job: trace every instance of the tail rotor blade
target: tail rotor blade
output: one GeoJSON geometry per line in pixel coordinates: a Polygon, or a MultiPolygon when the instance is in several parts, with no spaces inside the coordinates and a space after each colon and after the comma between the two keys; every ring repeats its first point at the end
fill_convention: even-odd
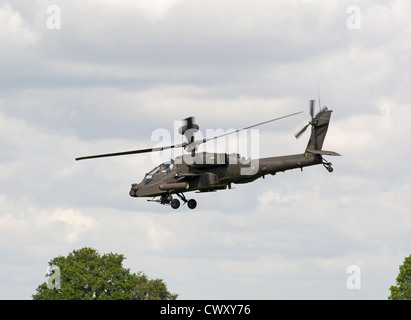
{"type": "Polygon", "coordinates": [[[313,124],[314,120],[314,114],[315,100],[310,100],[309,112],[310,112],[311,117],[311,121],[298,132],[295,135],[295,136],[297,139],[307,130],[308,126],[313,124]]]}
{"type": "Polygon", "coordinates": [[[310,113],[312,120],[314,117],[314,110],[315,100],[310,100],[310,113]]]}
{"type": "Polygon", "coordinates": [[[307,125],[303,127],[300,131],[295,134],[295,136],[297,139],[305,132],[309,125],[308,123],[307,125]]]}

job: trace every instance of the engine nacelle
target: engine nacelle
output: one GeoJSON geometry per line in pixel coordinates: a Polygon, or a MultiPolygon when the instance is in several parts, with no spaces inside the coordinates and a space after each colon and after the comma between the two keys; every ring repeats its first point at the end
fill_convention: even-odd
{"type": "Polygon", "coordinates": [[[198,153],[193,157],[190,155],[183,155],[183,159],[187,166],[191,167],[200,168],[212,167],[215,166],[228,165],[229,162],[228,155],[224,153],[213,153],[201,152],[203,153],[198,153]]]}

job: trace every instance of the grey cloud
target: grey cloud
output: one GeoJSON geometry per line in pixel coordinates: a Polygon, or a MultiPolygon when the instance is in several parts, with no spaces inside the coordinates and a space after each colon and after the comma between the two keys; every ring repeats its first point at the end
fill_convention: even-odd
{"type": "Polygon", "coordinates": [[[1,298],[28,299],[43,279],[48,260],[82,246],[92,246],[103,252],[110,251],[125,254],[129,268],[165,279],[171,291],[180,293],[180,298],[263,298],[354,298],[385,299],[389,285],[393,284],[398,265],[409,252],[409,168],[407,147],[409,86],[407,55],[409,51],[409,5],[402,1],[381,2],[361,1],[362,25],[361,30],[348,30],[346,25],[348,1],[314,2],[262,1],[257,4],[247,1],[225,2],[177,1],[170,7],[153,8],[129,2],[129,7],[114,1],[53,2],[62,8],[62,30],[48,30],[45,26],[47,1],[9,3],[12,12],[21,14],[23,30],[38,39],[24,48],[7,47],[2,50],[0,102],[0,181],[0,223],[3,257],[1,298]],[[292,135],[308,121],[308,99],[317,99],[319,81],[322,101],[334,111],[324,148],[340,152],[344,157],[331,159],[336,169],[331,175],[320,166],[282,173],[230,190],[207,194],[189,194],[199,202],[196,212],[178,211],[127,196],[130,184],[139,181],[154,164],[150,155],[100,160],[76,163],[75,156],[151,147],[151,133],[157,128],[174,129],[174,121],[195,115],[201,129],[235,129],[304,109],[304,115],[261,127],[260,146],[262,156],[304,152],[308,133],[296,141],[292,135]],[[346,288],[346,267],[358,264],[367,279],[359,293],[346,288]]]}

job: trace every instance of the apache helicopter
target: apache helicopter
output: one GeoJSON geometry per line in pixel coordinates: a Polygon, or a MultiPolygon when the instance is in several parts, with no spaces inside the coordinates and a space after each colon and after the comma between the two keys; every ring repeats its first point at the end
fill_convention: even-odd
{"type": "Polygon", "coordinates": [[[298,139],[311,125],[311,134],[305,152],[300,154],[255,159],[245,163],[240,160],[240,154],[197,152],[198,146],[208,141],[217,139],[227,135],[302,113],[298,112],[274,119],[208,139],[195,140],[194,133],[199,130],[199,126],[195,124],[193,116],[185,119],[185,124],[179,129],[179,133],[185,136],[187,141],[181,144],[145,149],[81,157],[74,159],[77,160],[155,152],[176,148],[183,148],[190,154],[185,154],[158,166],[146,174],[143,180],[139,183],[133,183],[129,195],[133,197],[152,197],[152,201],[165,205],[169,205],[174,209],[180,208],[180,201],[172,196],[177,195],[191,209],[197,208],[197,200],[185,198],[184,192],[196,191],[200,193],[228,189],[232,189],[232,184],[243,184],[252,182],[259,178],[269,174],[274,175],[278,172],[299,168],[321,164],[331,173],[333,170],[332,163],[325,160],[322,156],[340,156],[337,152],[321,150],[328,128],[332,111],[325,107],[314,116],[314,100],[310,100],[310,110],[311,120],[294,136],[298,139]]]}

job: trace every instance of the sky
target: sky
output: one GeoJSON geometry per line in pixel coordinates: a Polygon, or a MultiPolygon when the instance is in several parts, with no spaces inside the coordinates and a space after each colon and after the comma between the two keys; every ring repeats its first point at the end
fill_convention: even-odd
{"type": "Polygon", "coordinates": [[[124,266],[134,272],[142,271],[150,278],[162,278],[171,293],[178,293],[181,299],[387,299],[397,276],[399,266],[410,253],[411,235],[411,183],[409,129],[411,114],[410,102],[411,2],[403,0],[380,1],[162,0],[71,0],[0,1],[0,299],[31,299],[38,285],[45,282],[49,260],[84,247],[93,247],[103,254],[111,252],[125,255],[124,266]],[[141,181],[144,175],[169,155],[137,155],[75,162],[75,157],[159,146],[164,142],[153,133],[160,129],[168,131],[173,142],[180,120],[194,115],[201,131],[237,129],[299,111],[304,113],[258,127],[258,155],[264,157],[303,153],[309,137],[308,131],[297,140],[293,135],[310,120],[308,109],[311,98],[334,111],[323,149],[339,152],[342,157],[324,157],[335,166],[331,174],[320,165],[282,173],[216,193],[185,194],[199,203],[193,212],[184,206],[177,210],[128,195],[130,185],[141,181]]]}

